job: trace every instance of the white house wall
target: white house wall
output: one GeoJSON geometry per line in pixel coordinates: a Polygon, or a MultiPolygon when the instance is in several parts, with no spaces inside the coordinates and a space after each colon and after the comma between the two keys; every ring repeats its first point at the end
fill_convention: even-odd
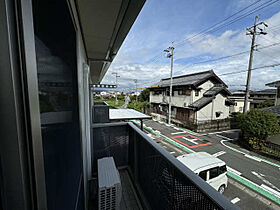
{"type": "Polygon", "coordinates": [[[197,111],[196,115],[196,119],[198,122],[201,121],[206,121],[211,120],[212,112],[212,103],[210,103],[204,107],[198,111],[197,111]]]}
{"type": "Polygon", "coordinates": [[[214,84],[209,80],[199,86],[197,87],[201,89],[199,92],[199,95],[197,96],[195,96],[195,90],[192,91],[192,100],[193,102],[197,100],[202,97],[203,97],[203,94],[208,90],[213,87],[214,87],[214,84]]]}
{"type": "Polygon", "coordinates": [[[202,121],[213,120],[224,119],[229,117],[229,107],[225,105],[226,96],[225,98],[222,94],[218,94],[213,101],[201,109],[197,112],[197,121],[202,121]],[[218,117],[216,117],[216,112],[221,112],[221,115],[218,117]],[[212,114],[212,112],[213,113],[213,117],[212,114]],[[214,105],[214,109],[213,107],[214,105]],[[213,112],[212,111],[213,108],[213,112]]]}
{"type": "MultiPolygon", "coordinates": [[[[244,102],[244,98],[240,99],[242,98],[238,99],[230,98],[232,100],[237,104],[235,106],[231,106],[230,109],[230,113],[235,112],[243,112],[244,102]]],[[[250,107],[250,101],[248,101],[247,104],[247,111],[249,111],[250,107]]]]}

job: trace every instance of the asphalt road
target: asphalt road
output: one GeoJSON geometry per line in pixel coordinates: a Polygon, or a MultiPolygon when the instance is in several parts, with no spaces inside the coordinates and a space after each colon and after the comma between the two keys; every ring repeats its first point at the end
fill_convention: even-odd
{"type": "Polygon", "coordinates": [[[280,164],[274,161],[264,159],[251,154],[247,151],[237,146],[234,141],[238,136],[237,131],[232,131],[216,133],[198,134],[189,130],[167,125],[168,124],[152,120],[143,121],[147,131],[153,129],[150,135],[154,140],[166,149],[171,154],[176,157],[185,153],[205,151],[219,158],[227,163],[230,181],[229,185],[224,194],[228,199],[235,203],[243,209],[273,209],[280,208],[279,202],[280,200],[280,164]],[[264,193],[267,196],[259,196],[264,193]]]}

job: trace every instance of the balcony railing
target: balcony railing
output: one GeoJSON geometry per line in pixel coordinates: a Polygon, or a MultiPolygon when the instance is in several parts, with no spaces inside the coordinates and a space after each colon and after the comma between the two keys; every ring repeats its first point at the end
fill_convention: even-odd
{"type": "Polygon", "coordinates": [[[92,146],[93,156],[92,154],[93,172],[97,173],[97,159],[109,156],[113,156],[117,167],[127,167],[131,178],[137,191],[144,209],[175,209],[239,209],[233,204],[215,190],[198,176],[180,162],[150,138],[136,126],[129,122],[122,122],[120,123],[112,123],[92,124],[92,135],[93,133],[92,146]]]}
{"type": "Polygon", "coordinates": [[[94,102],[94,104],[92,108],[92,112],[93,116],[92,115],[93,123],[98,123],[96,122],[103,123],[108,123],[109,121],[109,105],[105,102],[94,102]]]}

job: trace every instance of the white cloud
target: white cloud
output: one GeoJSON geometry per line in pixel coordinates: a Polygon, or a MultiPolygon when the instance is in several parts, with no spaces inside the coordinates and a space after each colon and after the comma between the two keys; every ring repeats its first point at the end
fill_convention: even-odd
{"type": "MultiPolygon", "coordinates": [[[[204,59],[215,58],[229,55],[248,50],[250,50],[251,41],[250,37],[245,35],[247,31],[243,30],[228,30],[218,36],[212,35],[208,35],[202,39],[197,39],[190,42],[190,45],[180,48],[175,49],[175,61],[179,58],[190,58],[197,57],[203,60],[204,59]]],[[[138,79],[139,87],[147,86],[154,84],[162,78],[169,77],[170,71],[170,65],[167,61],[163,64],[157,63],[152,64],[142,63],[132,63],[134,57],[143,56],[148,52],[138,48],[133,55],[126,53],[118,55],[110,68],[110,70],[105,77],[103,82],[114,83],[115,80],[111,72],[116,70],[120,76],[119,80],[121,88],[131,88],[135,86],[134,79],[138,79]]],[[[265,66],[271,64],[280,63],[280,45],[264,49],[262,47],[275,43],[280,42],[280,29],[279,25],[280,19],[280,12],[265,21],[269,26],[267,29],[268,35],[265,36],[261,35],[257,37],[256,42],[258,51],[254,51],[253,67],[265,66]]],[[[213,69],[217,75],[236,71],[245,70],[248,68],[249,53],[227,59],[218,61],[211,63],[200,63],[202,64],[192,66],[188,64],[184,65],[175,63],[174,68],[174,75],[179,75],[208,70],[213,69]]],[[[252,72],[251,89],[262,89],[267,88],[264,84],[280,79],[280,67],[254,70],[252,72]]],[[[220,77],[229,85],[236,85],[229,87],[233,89],[244,88],[247,76],[247,72],[222,76],[220,77]]],[[[189,34],[184,37],[191,37],[193,34],[189,34]]]]}

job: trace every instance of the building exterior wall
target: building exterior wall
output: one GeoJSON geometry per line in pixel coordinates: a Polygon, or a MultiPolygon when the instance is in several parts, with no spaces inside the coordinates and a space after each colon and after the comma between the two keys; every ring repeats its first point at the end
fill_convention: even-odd
{"type": "MultiPolygon", "coordinates": [[[[243,112],[244,102],[244,98],[229,98],[233,101],[237,103],[236,104],[235,106],[231,106],[229,110],[231,114],[233,112],[238,112],[242,113],[243,112]]],[[[251,110],[250,109],[250,101],[248,101],[247,104],[247,111],[251,110]]]]}
{"type": "Polygon", "coordinates": [[[211,120],[212,112],[212,102],[210,103],[198,111],[196,113],[196,120],[197,122],[204,121],[209,121],[211,120]]]}
{"type": "Polygon", "coordinates": [[[201,98],[206,91],[215,86],[214,85],[209,79],[208,81],[207,81],[199,86],[198,88],[201,88],[200,92],[199,90],[199,95],[197,96],[195,96],[195,90],[192,90],[192,100],[193,102],[201,98]]]}
{"type": "Polygon", "coordinates": [[[150,102],[153,103],[162,103],[163,97],[163,95],[161,94],[157,95],[153,95],[153,91],[150,91],[150,102]]]}
{"type": "MultiPolygon", "coordinates": [[[[181,107],[186,107],[193,103],[195,101],[201,98],[205,92],[214,86],[214,84],[210,81],[209,80],[199,86],[198,88],[200,88],[199,94],[197,97],[195,94],[196,90],[192,90],[190,95],[179,95],[177,90],[174,91],[174,95],[172,97],[172,106],[181,107]]],[[[150,102],[153,103],[161,103],[163,102],[168,103],[169,101],[169,96],[163,93],[163,92],[167,93],[166,92],[167,87],[164,92],[163,90],[161,93],[162,94],[154,95],[152,90],[150,93],[150,102]]]]}
{"type": "MultiPolygon", "coordinates": [[[[173,106],[182,107],[186,107],[192,103],[192,96],[190,95],[191,96],[184,95],[180,95],[179,96],[178,91],[174,91],[174,96],[172,98],[172,104],[173,106]]],[[[169,97],[166,98],[169,100],[169,97]]]]}
{"type": "Polygon", "coordinates": [[[229,107],[225,105],[226,96],[225,98],[222,94],[218,94],[213,101],[198,111],[197,110],[197,115],[196,119],[198,122],[201,121],[215,120],[224,119],[229,117],[229,107]],[[220,116],[216,116],[216,112],[217,113],[220,112],[220,116]]]}
{"type": "Polygon", "coordinates": [[[87,184],[88,186],[88,181],[91,177],[91,146],[90,139],[91,141],[90,132],[90,126],[91,116],[90,111],[91,103],[90,99],[91,99],[89,90],[90,78],[89,66],[87,64],[87,57],[85,48],[81,32],[81,28],[79,24],[77,11],[74,0],[71,0],[69,5],[73,15],[74,16],[73,21],[76,29],[76,33],[77,67],[78,92],[79,115],[79,119],[81,136],[82,158],[83,162],[83,185],[85,202],[84,204],[86,209],[87,207],[88,189],[87,184]]]}

